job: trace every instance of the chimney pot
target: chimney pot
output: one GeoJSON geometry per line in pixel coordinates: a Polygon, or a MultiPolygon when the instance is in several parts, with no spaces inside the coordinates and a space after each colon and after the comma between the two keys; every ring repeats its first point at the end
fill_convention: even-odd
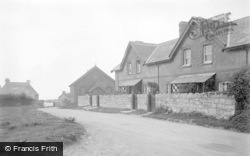
{"type": "Polygon", "coordinates": [[[66,92],[64,91],[62,91],[62,94],[66,94],[66,92]]]}
{"type": "Polygon", "coordinates": [[[30,84],[32,82],[29,80],[27,80],[27,83],[30,84]]]}
{"type": "Polygon", "coordinates": [[[10,83],[10,79],[8,78],[6,78],[5,81],[6,84],[10,83]]]}

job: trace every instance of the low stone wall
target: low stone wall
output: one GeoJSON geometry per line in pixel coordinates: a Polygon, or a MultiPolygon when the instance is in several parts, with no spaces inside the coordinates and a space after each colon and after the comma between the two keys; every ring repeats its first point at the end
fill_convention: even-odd
{"type": "Polygon", "coordinates": [[[147,111],[148,109],[148,95],[146,94],[138,94],[137,97],[137,109],[142,109],[147,111]]]}
{"type": "Polygon", "coordinates": [[[221,94],[219,95],[199,94],[157,94],[156,96],[155,94],[155,99],[156,107],[167,107],[175,112],[192,112],[194,111],[202,113],[206,115],[209,115],[214,116],[217,118],[223,118],[227,119],[228,118],[235,113],[235,101],[233,97],[229,97],[221,94]]]}
{"type": "Polygon", "coordinates": [[[78,96],[78,106],[89,106],[90,104],[89,105],[90,96],[88,95],[84,96],[78,96]]]}
{"type": "Polygon", "coordinates": [[[130,94],[128,95],[99,95],[100,106],[103,107],[122,108],[126,108],[131,109],[132,107],[132,95],[130,94]]]}

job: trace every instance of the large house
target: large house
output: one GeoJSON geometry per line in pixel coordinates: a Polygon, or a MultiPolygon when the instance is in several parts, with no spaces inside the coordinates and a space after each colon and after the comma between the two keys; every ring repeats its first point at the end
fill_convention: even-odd
{"type": "Polygon", "coordinates": [[[152,89],[150,84],[155,83],[159,88],[160,93],[200,92],[217,91],[226,91],[231,78],[235,72],[244,67],[250,67],[250,54],[249,50],[250,46],[250,16],[239,19],[229,22],[227,18],[228,14],[224,14],[216,18],[212,18],[208,19],[192,17],[188,22],[179,22],[179,38],[171,40],[158,44],[154,44],[139,42],[129,42],[123,58],[120,64],[114,68],[111,72],[115,72],[116,85],[116,89],[124,90],[128,93],[147,93],[152,89]]]}
{"type": "Polygon", "coordinates": [[[115,90],[115,81],[109,76],[99,68],[96,66],[95,66],[89,70],[83,75],[70,85],[70,93],[71,103],[76,103],[77,101],[78,96],[83,95],[89,94],[92,95],[98,95],[113,94],[115,90]]]}
{"type": "Polygon", "coordinates": [[[30,80],[27,80],[27,82],[10,82],[10,79],[6,78],[5,83],[5,85],[1,88],[0,86],[0,94],[9,94],[20,95],[25,94],[27,96],[32,98],[36,100],[39,100],[39,95],[31,85],[30,82],[30,80]]]}

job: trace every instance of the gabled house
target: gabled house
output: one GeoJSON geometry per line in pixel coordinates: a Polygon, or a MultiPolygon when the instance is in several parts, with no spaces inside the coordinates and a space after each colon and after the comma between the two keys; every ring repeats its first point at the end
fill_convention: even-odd
{"type": "Polygon", "coordinates": [[[83,75],[71,84],[70,85],[70,95],[71,103],[76,103],[77,101],[78,96],[89,94],[92,95],[100,95],[113,94],[115,90],[115,81],[108,75],[99,68],[96,66],[95,66],[89,70],[83,75]]]}
{"type": "Polygon", "coordinates": [[[68,103],[64,103],[68,101],[70,102],[70,93],[66,93],[64,90],[62,93],[58,98],[57,106],[64,106],[66,104],[68,103]]]}
{"type": "MultiPolygon", "coordinates": [[[[230,79],[234,73],[244,67],[250,67],[250,56],[249,52],[250,44],[250,16],[246,17],[229,22],[222,19],[208,19],[192,17],[189,22],[180,22],[179,27],[179,38],[158,44],[157,44],[155,49],[147,59],[143,67],[147,73],[140,78],[144,81],[156,82],[159,87],[159,92],[164,93],[196,92],[221,91],[226,91],[230,82],[230,79]]],[[[125,75],[124,68],[120,65],[113,70],[116,74],[116,82],[118,77],[120,81],[126,79],[132,81],[138,80],[138,78],[134,76],[125,75]]],[[[122,64],[129,64],[129,61],[126,62],[122,64]]],[[[135,68],[134,64],[131,69],[135,68]]]]}
{"type": "Polygon", "coordinates": [[[130,41],[128,44],[127,48],[120,64],[115,67],[111,72],[115,72],[116,88],[117,90],[121,90],[126,92],[127,93],[131,94],[132,93],[142,93],[143,91],[143,87],[146,82],[145,78],[149,78],[150,72],[155,72],[155,71],[150,68],[143,66],[146,61],[156,48],[157,46],[156,44],[146,43],[139,41],[133,41],[135,42],[130,41]]]}
{"type": "Polygon", "coordinates": [[[27,96],[32,98],[36,100],[39,100],[39,95],[34,89],[31,85],[30,82],[30,80],[27,80],[27,82],[9,82],[11,81],[7,78],[6,77],[5,84],[0,90],[0,94],[4,95],[9,94],[20,95],[25,94],[27,96]]]}

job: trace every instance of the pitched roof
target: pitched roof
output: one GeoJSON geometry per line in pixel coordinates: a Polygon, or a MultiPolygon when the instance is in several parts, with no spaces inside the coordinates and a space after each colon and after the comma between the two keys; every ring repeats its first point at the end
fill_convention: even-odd
{"type": "Polygon", "coordinates": [[[96,70],[102,73],[103,73],[103,75],[107,77],[109,79],[115,83],[114,79],[112,78],[99,68],[96,66],[93,67],[89,70],[83,75],[71,84],[70,83],[69,87],[73,85],[74,85],[87,76],[87,75],[96,70]]]}
{"type": "Polygon", "coordinates": [[[115,68],[111,70],[111,74],[113,71],[117,71],[120,70],[120,64],[118,64],[115,68]]]}
{"type": "MultiPolygon", "coordinates": [[[[219,35],[214,38],[215,40],[219,42],[225,46],[225,49],[239,46],[244,45],[250,44],[250,16],[246,16],[248,17],[241,18],[233,21],[232,22],[237,24],[237,25],[233,27],[233,31],[228,35],[219,35]]],[[[180,37],[181,38],[171,40],[163,43],[159,44],[153,53],[146,62],[147,66],[148,65],[156,63],[160,63],[171,59],[174,53],[175,53],[179,46],[185,38],[195,17],[192,17],[188,23],[188,25],[185,30],[180,37]]]]}
{"type": "Polygon", "coordinates": [[[158,44],[158,45],[154,51],[151,55],[146,62],[146,64],[151,63],[152,63],[164,60],[169,59],[169,57],[174,46],[177,43],[178,39],[179,38],[168,41],[158,44]]]}
{"type": "Polygon", "coordinates": [[[30,94],[31,93],[35,95],[39,95],[38,94],[30,84],[26,82],[9,82],[9,83],[4,85],[1,89],[1,92],[0,93],[3,94],[21,94],[26,92],[27,90],[30,94]]]}
{"type": "Polygon", "coordinates": [[[124,66],[124,64],[129,53],[131,46],[135,51],[136,53],[142,61],[146,61],[148,58],[153,52],[157,46],[157,44],[149,43],[145,43],[141,41],[130,41],[127,47],[124,55],[122,61],[119,66],[117,66],[110,72],[115,71],[122,70],[124,66]],[[115,69],[117,70],[114,70],[115,69]]]}
{"type": "Polygon", "coordinates": [[[233,22],[237,24],[237,25],[233,27],[233,30],[231,34],[230,35],[229,44],[225,47],[227,48],[250,44],[250,16],[246,16],[248,17],[241,18],[234,21],[233,22]]]}

